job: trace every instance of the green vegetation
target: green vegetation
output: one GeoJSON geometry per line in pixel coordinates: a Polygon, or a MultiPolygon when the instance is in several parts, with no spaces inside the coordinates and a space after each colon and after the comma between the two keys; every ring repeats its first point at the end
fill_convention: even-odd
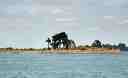
{"type": "Polygon", "coordinates": [[[108,44],[104,44],[99,40],[94,40],[92,44],[90,45],[92,46],[86,45],[80,45],[76,47],[76,45],[74,41],[73,40],[69,40],[68,37],[68,35],[64,32],[60,32],[62,33],[54,34],[56,35],[52,36],[52,39],[48,38],[46,41],[48,44],[48,49],[51,49],[49,48],[54,49],[80,49],[95,48],[102,48],[113,49],[128,50],[128,48],[125,43],[120,43],[117,45],[108,44]]]}
{"type": "Polygon", "coordinates": [[[69,50],[71,51],[76,50],[85,50],[90,51],[88,50],[93,51],[101,51],[105,50],[103,51],[111,50],[115,50],[113,49],[118,50],[128,50],[128,48],[125,43],[119,43],[118,45],[114,45],[107,43],[109,44],[105,44],[103,43],[99,40],[94,40],[91,45],[82,45],[76,46],[75,41],[68,38],[68,36],[65,32],[61,32],[61,33],[56,34],[52,36],[53,37],[47,39],[46,42],[48,43],[48,47],[46,48],[16,48],[10,47],[4,48],[0,48],[0,51],[45,51],[54,50],[52,51],[57,50],[66,50],[64,51],[69,50]]]}
{"type": "Polygon", "coordinates": [[[97,40],[96,40],[90,45],[92,46],[86,45],[79,45],[78,48],[103,48],[114,49],[127,50],[128,50],[128,48],[125,43],[119,43],[118,45],[114,45],[107,43],[108,44],[103,44],[101,41],[97,40]]]}
{"type": "Polygon", "coordinates": [[[96,40],[92,43],[92,47],[94,47],[101,48],[102,46],[102,45],[101,41],[97,40],[96,40]]]}
{"type": "Polygon", "coordinates": [[[68,39],[68,35],[64,32],[60,32],[62,33],[54,34],[56,35],[52,36],[52,39],[48,38],[46,41],[48,44],[48,49],[49,49],[51,45],[51,48],[57,49],[60,48],[66,48],[64,49],[75,48],[76,47],[75,42],[72,40],[68,39]]]}

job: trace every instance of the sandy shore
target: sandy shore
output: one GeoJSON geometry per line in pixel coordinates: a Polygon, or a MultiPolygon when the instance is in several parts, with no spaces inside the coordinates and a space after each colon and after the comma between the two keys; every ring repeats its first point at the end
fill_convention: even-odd
{"type": "Polygon", "coordinates": [[[28,53],[32,54],[30,53],[35,54],[115,54],[120,53],[120,50],[118,49],[108,49],[100,48],[96,49],[98,48],[92,49],[88,48],[90,49],[66,49],[68,50],[64,49],[60,49],[54,50],[56,49],[46,50],[40,50],[42,49],[38,50],[40,49],[36,50],[0,50],[0,53],[12,53],[16,54],[20,53],[21,54],[26,54],[26,53],[30,54],[28,53]]]}
{"type": "Polygon", "coordinates": [[[53,53],[66,54],[113,54],[120,53],[120,50],[116,49],[118,50],[48,50],[41,53],[53,53]]]}

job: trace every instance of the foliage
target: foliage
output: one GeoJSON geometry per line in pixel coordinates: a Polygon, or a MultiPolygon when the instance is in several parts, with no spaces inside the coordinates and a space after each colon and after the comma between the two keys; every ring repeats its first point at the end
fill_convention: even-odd
{"type": "Polygon", "coordinates": [[[74,48],[75,46],[75,42],[73,40],[69,40],[68,37],[68,35],[64,32],[60,32],[62,33],[58,33],[52,36],[52,37],[51,41],[49,37],[46,41],[48,43],[48,47],[49,49],[49,45],[50,43],[51,47],[55,49],[60,48],[66,48],[66,49],[70,48],[74,48]]]}
{"type": "Polygon", "coordinates": [[[102,46],[102,45],[101,41],[97,40],[96,40],[92,43],[92,47],[94,47],[101,48],[102,46]]]}
{"type": "Polygon", "coordinates": [[[124,43],[119,43],[118,45],[118,49],[119,48],[121,49],[126,48],[126,44],[124,43]]]}

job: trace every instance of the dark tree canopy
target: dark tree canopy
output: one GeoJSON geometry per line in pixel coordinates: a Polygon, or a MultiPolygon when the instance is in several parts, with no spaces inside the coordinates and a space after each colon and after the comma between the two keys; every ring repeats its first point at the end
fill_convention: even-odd
{"type": "Polygon", "coordinates": [[[102,46],[102,45],[101,41],[97,40],[96,40],[92,43],[92,47],[94,47],[101,48],[102,46]]]}
{"type": "Polygon", "coordinates": [[[119,43],[118,45],[118,49],[119,48],[121,49],[126,48],[126,44],[124,43],[119,43]]]}
{"type": "Polygon", "coordinates": [[[55,41],[63,39],[68,39],[68,37],[66,33],[65,32],[61,32],[61,33],[56,34],[53,36],[52,37],[53,41],[55,41]]]}
{"type": "Polygon", "coordinates": [[[113,48],[113,45],[109,44],[103,44],[102,47],[105,48],[113,48]]]}
{"type": "Polygon", "coordinates": [[[62,33],[58,33],[54,35],[53,35],[51,40],[49,40],[49,39],[45,41],[50,42],[50,45],[53,46],[51,47],[55,49],[58,48],[74,48],[75,46],[75,42],[72,40],[70,40],[69,41],[68,36],[65,32],[60,32],[62,33]]]}

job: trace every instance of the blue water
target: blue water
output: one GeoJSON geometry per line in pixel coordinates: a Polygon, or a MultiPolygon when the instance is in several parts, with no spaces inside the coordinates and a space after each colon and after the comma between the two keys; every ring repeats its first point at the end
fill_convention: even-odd
{"type": "Polygon", "coordinates": [[[128,52],[122,52],[122,53],[118,55],[104,54],[41,54],[43,55],[39,54],[0,54],[0,78],[128,78],[128,52]]]}

